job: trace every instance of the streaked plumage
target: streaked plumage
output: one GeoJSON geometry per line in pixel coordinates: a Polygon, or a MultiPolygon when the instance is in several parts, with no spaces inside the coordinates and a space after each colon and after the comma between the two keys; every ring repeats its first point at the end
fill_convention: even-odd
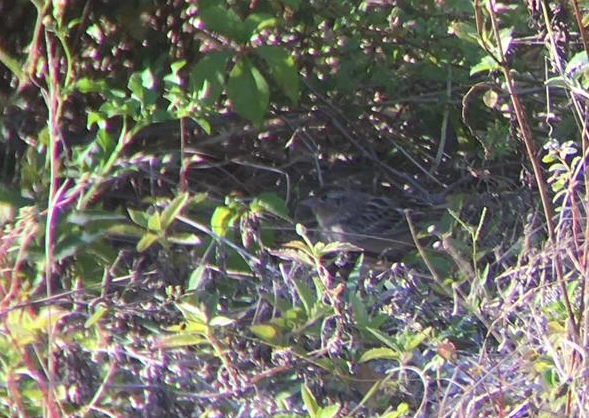
{"type": "Polygon", "coordinates": [[[346,190],[335,189],[323,192],[302,202],[312,210],[316,218],[323,239],[330,241],[338,241],[349,242],[371,253],[391,257],[397,257],[412,249],[414,244],[409,231],[403,211],[395,201],[386,198],[373,196],[368,194],[346,190]]]}

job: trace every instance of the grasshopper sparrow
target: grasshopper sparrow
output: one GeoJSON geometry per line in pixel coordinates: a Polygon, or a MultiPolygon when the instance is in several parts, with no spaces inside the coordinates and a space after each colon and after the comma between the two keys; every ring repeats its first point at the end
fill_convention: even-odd
{"type": "Polygon", "coordinates": [[[401,256],[414,247],[413,243],[403,211],[395,201],[386,198],[373,196],[365,193],[337,189],[323,192],[300,203],[312,209],[320,229],[321,236],[328,241],[336,241],[349,242],[361,248],[370,253],[394,258],[401,256]]]}

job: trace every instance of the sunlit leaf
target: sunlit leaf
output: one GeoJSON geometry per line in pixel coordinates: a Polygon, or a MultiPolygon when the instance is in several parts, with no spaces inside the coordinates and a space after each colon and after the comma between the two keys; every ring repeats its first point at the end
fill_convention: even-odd
{"type": "Polygon", "coordinates": [[[263,340],[267,342],[271,342],[275,340],[278,334],[278,331],[275,326],[267,324],[259,324],[257,325],[253,325],[249,327],[250,331],[257,336],[263,340]]]}
{"type": "Polygon", "coordinates": [[[512,34],[513,32],[513,28],[505,28],[501,30],[500,29],[500,34],[499,34],[501,42],[502,49],[504,54],[507,54],[511,46],[511,45],[513,38],[512,34]]]}
{"type": "Polygon", "coordinates": [[[180,194],[162,211],[161,216],[161,225],[164,230],[168,228],[180,213],[188,201],[189,196],[190,195],[186,192],[180,194]]]}
{"type": "Polygon", "coordinates": [[[207,339],[197,334],[189,333],[179,333],[177,334],[171,335],[160,338],[157,344],[158,347],[169,348],[175,348],[191,346],[203,344],[208,343],[207,339]]]}
{"type": "Polygon", "coordinates": [[[317,418],[317,414],[319,409],[319,406],[315,398],[310,390],[306,384],[301,384],[301,393],[303,401],[308,413],[311,418],[317,418]]]}
{"type": "Polygon", "coordinates": [[[321,252],[324,255],[328,254],[344,252],[358,252],[362,251],[362,249],[350,243],[344,242],[332,242],[325,245],[321,252]]]}
{"type": "Polygon", "coordinates": [[[207,267],[204,265],[199,265],[191,274],[189,279],[188,284],[187,290],[198,290],[204,282],[207,274],[207,267]]]}
{"type": "Polygon", "coordinates": [[[80,92],[84,94],[98,92],[103,92],[109,89],[109,87],[105,80],[101,79],[99,80],[95,80],[88,78],[81,78],[76,81],[75,86],[80,92]]]}
{"type": "Polygon", "coordinates": [[[258,69],[246,58],[244,58],[236,63],[229,75],[228,87],[227,92],[229,97],[236,112],[241,116],[257,125],[261,124],[268,107],[270,94],[268,84],[258,69]]]}
{"type": "Polygon", "coordinates": [[[494,90],[490,89],[485,92],[485,93],[483,97],[483,101],[487,107],[491,108],[495,108],[496,107],[498,102],[499,96],[494,90]]]}
{"type": "Polygon", "coordinates": [[[478,73],[483,72],[495,71],[500,68],[499,63],[490,56],[484,56],[480,62],[472,67],[470,71],[471,76],[478,73]]]}
{"type": "Polygon", "coordinates": [[[331,418],[335,417],[338,413],[340,408],[340,404],[333,404],[319,409],[318,413],[316,414],[317,418],[331,418]]]}
{"type": "Polygon", "coordinates": [[[460,39],[464,41],[479,45],[480,37],[474,24],[463,22],[454,22],[451,26],[449,32],[454,34],[460,39]]]}
{"type": "Polygon", "coordinates": [[[208,315],[205,308],[196,304],[187,302],[183,302],[176,305],[180,310],[185,318],[190,322],[197,322],[205,324],[208,322],[208,315]]]}
{"type": "Polygon", "coordinates": [[[148,214],[143,211],[128,208],[127,211],[132,221],[136,224],[146,229],[148,228],[149,218],[149,214],[148,214]]]}
{"type": "Polygon", "coordinates": [[[114,235],[127,236],[136,238],[140,238],[145,232],[145,230],[135,225],[123,224],[120,224],[109,226],[105,232],[109,235],[114,235]]]}
{"type": "Polygon", "coordinates": [[[103,304],[98,304],[95,308],[94,312],[85,322],[83,327],[87,329],[92,327],[96,324],[107,314],[109,310],[107,306],[103,304]]]}
{"type": "Polygon", "coordinates": [[[145,70],[141,72],[140,77],[141,75],[141,85],[146,89],[150,90],[155,88],[155,79],[153,74],[150,68],[146,68],[145,70]]]}
{"type": "Polygon", "coordinates": [[[163,230],[162,225],[161,216],[159,212],[155,212],[149,216],[148,220],[148,224],[147,226],[149,230],[156,233],[159,233],[163,230]]]}
{"type": "Polygon", "coordinates": [[[233,214],[231,210],[225,206],[218,206],[215,210],[211,218],[211,228],[213,232],[219,236],[223,237],[226,235],[230,220],[233,214]]]}
{"type": "Polygon", "coordinates": [[[271,250],[271,254],[282,259],[289,260],[302,263],[306,265],[314,265],[314,261],[312,257],[309,253],[305,251],[301,251],[287,248],[281,249],[271,250]]]}
{"type": "Polygon", "coordinates": [[[216,316],[210,320],[209,325],[212,327],[222,327],[227,326],[232,324],[236,321],[235,320],[227,317],[221,316],[216,316]]]}
{"type": "Polygon", "coordinates": [[[210,332],[210,328],[208,324],[196,321],[187,321],[184,325],[184,330],[188,332],[194,333],[202,335],[206,335],[210,332]]]}
{"type": "Polygon", "coordinates": [[[279,197],[276,193],[269,192],[260,194],[252,203],[252,206],[256,205],[262,208],[266,211],[287,221],[291,221],[291,220],[288,214],[288,209],[284,200],[279,197]]]}
{"type": "Polygon", "coordinates": [[[158,235],[151,233],[145,233],[137,244],[135,249],[139,252],[142,252],[146,250],[154,244],[159,239],[158,235]]]}
{"type": "Polygon", "coordinates": [[[208,54],[201,58],[190,73],[188,86],[189,92],[198,94],[200,100],[210,106],[214,105],[222,93],[225,87],[225,80],[227,63],[232,54],[226,51],[216,51],[208,54]]]}
{"type": "Polygon", "coordinates": [[[388,412],[381,416],[380,418],[398,418],[408,413],[410,408],[408,404],[404,402],[403,402],[398,405],[396,410],[388,412]]]}
{"type": "Polygon", "coordinates": [[[385,359],[392,360],[390,359],[396,360],[400,358],[400,353],[392,349],[388,348],[381,347],[377,348],[370,349],[363,353],[358,361],[362,363],[362,362],[366,362],[377,359],[385,359]]]}
{"type": "Polygon", "coordinates": [[[167,236],[168,241],[175,244],[184,245],[194,246],[202,244],[202,239],[198,235],[191,233],[185,232],[187,233],[178,233],[171,235],[167,236]]]}
{"type": "Polygon", "coordinates": [[[422,330],[423,331],[408,334],[403,348],[406,352],[410,352],[414,350],[422,344],[428,337],[431,332],[431,327],[428,327],[422,330]]]}

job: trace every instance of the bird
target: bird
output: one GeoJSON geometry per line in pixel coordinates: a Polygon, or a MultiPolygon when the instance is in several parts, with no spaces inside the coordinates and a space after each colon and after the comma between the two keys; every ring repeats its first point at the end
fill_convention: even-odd
{"type": "Polygon", "coordinates": [[[311,209],[316,219],[322,239],[331,242],[337,241],[350,243],[373,255],[388,258],[397,258],[401,257],[415,247],[407,222],[404,210],[396,200],[346,189],[327,189],[299,203],[311,209]]]}

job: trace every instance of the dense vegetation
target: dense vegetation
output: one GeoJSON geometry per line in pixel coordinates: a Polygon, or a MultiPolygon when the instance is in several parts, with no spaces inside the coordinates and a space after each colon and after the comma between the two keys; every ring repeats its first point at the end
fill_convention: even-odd
{"type": "Polygon", "coordinates": [[[0,3],[0,415],[10,417],[404,417],[584,417],[589,416],[589,307],[587,196],[587,97],[589,46],[584,26],[589,15],[576,1],[412,0],[199,0],[5,0],[0,3]],[[298,202],[330,186],[402,200],[416,247],[400,260],[373,260],[345,242],[323,242],[312,214],[298,202]]]}

